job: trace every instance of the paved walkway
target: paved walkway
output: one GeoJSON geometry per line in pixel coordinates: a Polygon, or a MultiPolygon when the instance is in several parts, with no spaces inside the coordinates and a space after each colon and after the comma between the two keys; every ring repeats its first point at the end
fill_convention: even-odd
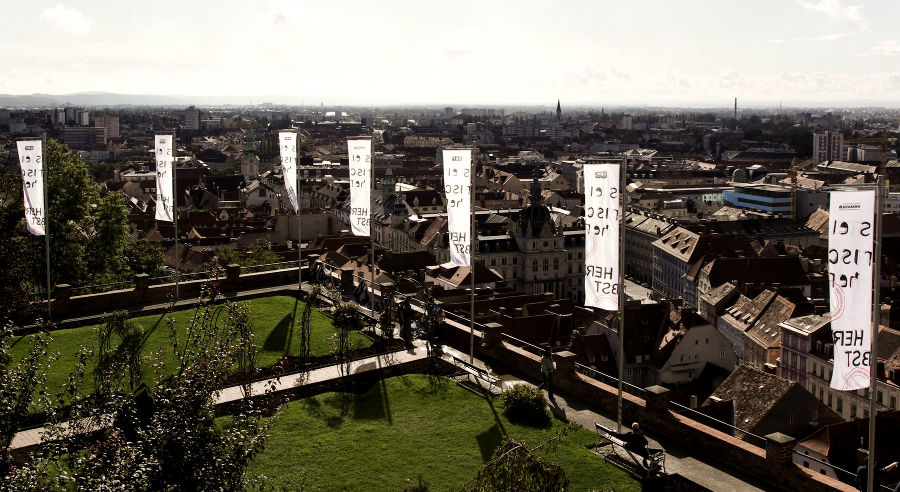
{"type": "MultiPolygon", "coordinates": [[[[734,472],[722,470],[718,464],[712,464],[692,456],[689,446],[684,443],[677,443],[665,440],[657,440],[650,434],[645,434],[652,447],[660,447],[666,450],[666,471],[671,474],[678,474],[712,491],[741,492],[748,491],[752,492],[766,490],[763,484],[755,482],[751,477],[743,477],[734,472]]],[[[551,402],[551,411],[556,415],[576,423],[595,433],[594,421],[615,430],[615,416],[611,419],[597,412],[586,403],[575,397],[557,394],[551,402]]],[[[511,374],[500,374],[503,390],[518,384],[536,385],[511,374]]],[[[449,347],[445,347],[445,353],[468,360],[468,355],[449,347]]],[[[475,365],[490,369],[485,363],[476,359],[475,365]]]]}
{"type": "MultiPolygon", "coordinates": [[[[337,379],[341,376],[338,365],[332,365],[312,370],[308,374],[294,373],[285,375],[278,379],[271,379],[256,382],[252,384],[252,394],[257,395],[264,393],[271,385],[276,392],[288,391],[309,384],[319,383],[337,379]]],[[[427,351],[423,344],[418,344],[413,348],[365,358],[353,361],[350,365],[350,374],[357,374],[380,369],[384,367],[400,365],[427,358],[427,351]]],[[[47,429],[42,427],[21,431],[15,435],[10,446],[10,450],[15,450],[40,445],[47,429]]],[[[241,384],[222,389],[216,399],[216,406],[240,400],[245,396],[241,384]]],[[[108,419],[103,419],[99,422],[92,422],[88,419],[83,419],[78,426],[89,432],[100,429],[111,423],[108,419]]],[[[63,426],[64,430],[69,424],[64,422],[63,426]]]]}

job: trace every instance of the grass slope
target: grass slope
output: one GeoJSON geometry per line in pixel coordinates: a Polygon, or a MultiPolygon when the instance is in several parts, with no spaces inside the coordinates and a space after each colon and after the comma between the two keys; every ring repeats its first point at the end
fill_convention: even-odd
{"type": "MultiPolygon", "coordinates": [[[[261,367],[272,365],[289,349],[291,354],[296,354],[299,348],[299,341],[296,335],[295,319],[298,324],[305,304],[285,295],[248,300],[251,322],[259,351],[258,362],[261,367]]],[[[51,333],[53,340],[48,349],[50,353],[60,353],[60,358],[52,366],[48,376],[48,388],[54,393],[63,386],[75,364],[75,355],[83,342],[95,348],[97,343],[96,324],[77,328],[58,330],[51,333]]],[[[144,331],[146,340],[144,354],[149,357],[161,350],[167,354],[168,367],[173,368],[171,353],[172,341],[167,319],[174,319],[176,328],[181,334],[190,324],[196,310],[190,309],[164,314],[132,318],[144,331]]],[[[329,339],[335,331],[329,318],[318,311],[314,311],[311,320],[311,349],[313,356],[329,355],[332,351],[329,339]]],[[[27,355],[30,344],[26,336],[15,339],[11,350],[14,362],[27,355]]],[[[372,344],[368,338],[358,333],[353,333],[351,337],[355,347],[365,347],[372,344]]],[[[149,381],[154,376],[150,365],[153,360],[148,360],[145,369],[145,379],[149,381]]],[[[90,371],[86,379],[93,378],[90,371]]]]}
{"type": "MultiPolygon", "coordinates": [[[[255,460],[249,472],[269,477],[273,485],[297,491],[302,485],[306,491],[371,490],[397,491],[416,484],[419,476],[432,485],[432,490],[456,490],[466,483],[490,457],[504,435],[522,441],[533,447],[547,440],[564,424],[555,418],[551,428],[539,429],[512,424],[503,416],[500,398],[486,399],[443,377],[409,375],[382,380],[364,394],[329,393],[287,403],[270,433],[265,449],[255,460]]],[[[596,435],[582,428],[561,440],[556,449],[539,453],[562,466],[570,479],[572,490],[600,490],[639,491],[641,485],[627,473],[606,462],[585,447],[596,442],[596,435]]]]}

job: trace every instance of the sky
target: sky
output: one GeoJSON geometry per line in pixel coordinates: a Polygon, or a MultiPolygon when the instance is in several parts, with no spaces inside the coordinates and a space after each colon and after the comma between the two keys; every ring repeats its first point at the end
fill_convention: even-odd
{"type": "Polygon", "coordinates": [[[900,15],[900,0],[628,0],[408,1],[276,0],[80,1],[4,0],[0,4],[0,94],[65,94],[96,91],[131,94],[228,96],[260,102],[318,105],[323,104],[554,105],[558,98],[566,105],[692,105],[728,107],[736,96],[744,105],[843,105],[871,101],[900,107],[900,34],[895,25],[900,15]]]}

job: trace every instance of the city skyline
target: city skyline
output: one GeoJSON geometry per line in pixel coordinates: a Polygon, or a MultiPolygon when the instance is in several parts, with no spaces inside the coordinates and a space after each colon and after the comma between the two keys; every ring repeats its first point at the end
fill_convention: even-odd
{"type": "Polygon", "coordinates": [[[900,38],[891,34],[890,20],[900,15],[900,5],[888,1],[806,0],[744,4],[701,2],[566,2],[562,4],[461,2],[447,9],[407,2],[318,4],[312,2],[270,0],[253,6],[239,2],[162,2],[111,8],[107,2],[66,3],[47,1],[7,5],[2,28],[7,32],[0,60],[7,69],[0,77],[0,94],[66,94],[97,91],[116,93],[219,97],[236,103],[325,104],[446,104],[535,105],[559,98],[569,105],[683,105],[727,107],[735,97],[745,106],[796,106],[899,105],[900,70],[893,69],[900,54],[900,38]]]}

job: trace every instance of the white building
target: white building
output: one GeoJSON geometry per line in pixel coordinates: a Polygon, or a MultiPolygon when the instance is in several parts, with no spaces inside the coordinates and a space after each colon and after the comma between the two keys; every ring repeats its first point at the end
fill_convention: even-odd
{"type": "Polygon", "coordinates": [[[107,129],[107,138],[119,138],[119,116],[94,116],[94,127],[103,127],[107,129]]]}
{"type": "Polygon", "coordinates": [[[843,133],[827,131],[814,133],[813,138],[813,152],[814,164],[817,165],[825,161],[838,160],[843,159],[843,133]]]}
{"type": "Polygon", "coordinates": [[[192,106],[184,110],[184,128],[188,130],[199,130],[199,126],[200,120],[199,110],[192,106]]]}

